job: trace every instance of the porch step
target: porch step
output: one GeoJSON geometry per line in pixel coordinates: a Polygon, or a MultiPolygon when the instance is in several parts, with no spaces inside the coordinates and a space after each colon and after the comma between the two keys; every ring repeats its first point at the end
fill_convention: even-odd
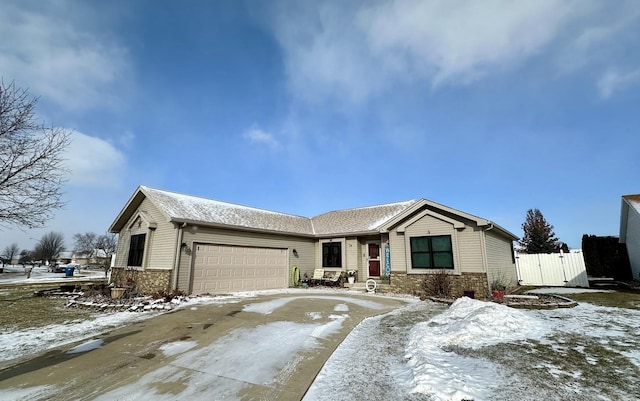
{"type": "MultiPolygon", "coordinates": [[[[391,292],[391,286],[385,281],[373,279],[376,283],[376,292],[380,293],[384,293],[391,292]]],[[[366,286],[366,282],[356,282],[352,284],[344,283],[344,287],[356,291],[361,291],[366,292],[367,290],[366,286]]]]}

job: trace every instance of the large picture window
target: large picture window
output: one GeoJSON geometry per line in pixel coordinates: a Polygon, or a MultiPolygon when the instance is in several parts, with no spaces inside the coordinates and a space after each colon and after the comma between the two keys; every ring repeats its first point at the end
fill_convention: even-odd
{"type": "Polygon", "coordinates": [[[322,243],[323,267],[342,267],[341,260],[341,242],[328,242],[326,243],[322,243]]]}
{"type": "Polygon", "coordinates": [[[412,268],[445,269],[453,269],[453,255],[451,239],[451,235],[445,235],[441,236],[432,236],[414,237],[410,238],[412,268]]]}
{"type": "Polygon", "coordinates": [[[145,243],[146,234],[139,234],[131,236],[128,260],[128,266],[142,266],[143,257],[144,253],[145,243]]]}

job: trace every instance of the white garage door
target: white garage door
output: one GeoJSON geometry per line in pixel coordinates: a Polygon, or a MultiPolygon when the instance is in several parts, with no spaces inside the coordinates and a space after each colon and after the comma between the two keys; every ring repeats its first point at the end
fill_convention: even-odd
{"type": "Polygon", "coordinates": [[[216,294],[243,291],[288,288],[288,249],[264,248],[206,244],[195,244],[195,254],[192,291],[193,294],[202,294],[207,293],[216,294]]]}

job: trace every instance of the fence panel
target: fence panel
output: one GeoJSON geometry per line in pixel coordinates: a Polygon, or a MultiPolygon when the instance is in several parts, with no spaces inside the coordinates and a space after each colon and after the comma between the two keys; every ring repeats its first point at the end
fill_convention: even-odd
{"type": "Polygon", "coordinates": [[[516,253],[516,266],[518,274],[518,280],[521,285],[552,286],[583,287],[589,287],[583,255],[580,251],[570,253],[536,254],[524,254],[516,253]]]}

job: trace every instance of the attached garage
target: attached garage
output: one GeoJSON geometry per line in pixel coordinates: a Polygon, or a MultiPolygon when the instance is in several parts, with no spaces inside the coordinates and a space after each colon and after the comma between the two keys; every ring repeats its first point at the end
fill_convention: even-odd
{"type": "Polygon", "coordinates": [[[244,291],[249,291],[288,288],[288,249],[236,246],[217,244],[194,244],[193,270],[191,288],[191,294],[217,294],[244,291]]]}

